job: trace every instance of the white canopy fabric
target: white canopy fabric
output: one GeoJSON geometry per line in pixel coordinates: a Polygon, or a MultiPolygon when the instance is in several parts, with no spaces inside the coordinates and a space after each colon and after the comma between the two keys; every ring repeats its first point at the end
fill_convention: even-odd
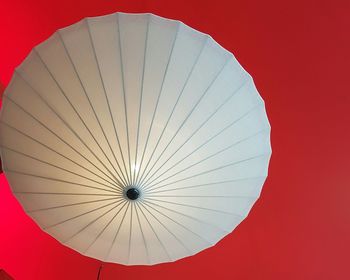
{"type": "Polygon", "coordinates": [[[209,36],[193,29],[178,21],[166,19],[150,14],[116,14],[86,19],[60,30],[34,49],[17,69],[4,94],[4,102],[1,114],[1,152],[3,167],[13,192],[25,210],[42,229],[67,246],[85,255],[105,261],[131,265],[170,262],[196,253],[215,244],[234,229],[247,215],[260,193],[267,174],[271,152],[270,141],[270,127],[263,102],[250,76],[240,65],[231,53],[225,50],[209,36]]]}

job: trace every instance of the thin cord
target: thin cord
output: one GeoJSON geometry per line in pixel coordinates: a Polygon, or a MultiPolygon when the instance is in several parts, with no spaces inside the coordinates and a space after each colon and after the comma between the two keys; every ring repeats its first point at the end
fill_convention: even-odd
{"type": "Polygon", "coordinates": [[[101,271],[103,267],[103,265],[101,264],[98,271],[97,280],[99,280],[100,279],[101,271]]]}

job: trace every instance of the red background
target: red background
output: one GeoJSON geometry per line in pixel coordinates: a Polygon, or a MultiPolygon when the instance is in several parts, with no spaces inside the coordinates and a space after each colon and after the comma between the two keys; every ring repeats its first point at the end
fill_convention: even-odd
{"type": "MultiPolygon", "coordinates": [[[[195,256],[170,264],[159,265],[152,267],[127,267],[115,264],[105,264],[101,279],[229,279],[350,279],[350,130],[350,89],[349,80],[350,58],[350,2],[346,0],[320,1],[295,0],[291,1],[271,0],[221,0],[131,1],[83,0],[38,1],[3,0],[0,9],[0,79],[4,86],[8,83],[14,69],[28,53],[33,46],[45,39],[58,28],[71,24],[86,16],[100,15],[117,11],[132,12],[151,12],[166,17],[178,19],[201,31],[211,34],[219,43],[234,53],[241,63],[253,76],[260,92],[265,100],[272,127],[272,142],[273,152],[269,175],[261,197],[246,220],[231,234],[214,247],[195,256]]],[[[63,246],[41,231],[24,213],[10,192],[5,176],[0,175],[0,265],[17,280],[96,279],[100,262],[83,256],[63,246]]]]}

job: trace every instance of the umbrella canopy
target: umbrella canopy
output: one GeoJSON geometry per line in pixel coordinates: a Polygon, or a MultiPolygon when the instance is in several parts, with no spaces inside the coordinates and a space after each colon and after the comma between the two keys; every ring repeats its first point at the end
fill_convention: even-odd
{"type": "Polygon", "coordinates": [[[148,14],[117,14],[85,19],[69,27],[60,30],[34,49],[17,69],[4,95],[4,102],[1,114],[1,152],[3,167],[13,192],[25,210],[41,228],[62,243],[85,255],[106,261],[127,264],[153,264],[172,261],[194,254],[213,245],[230,232],[245,218],[259,195],[267,174],[271,152],[270,141],[270,128],[263,101],[256,89],[252,79],[232,55],[207,35],[193,29],[180,22],[148,14]]]}

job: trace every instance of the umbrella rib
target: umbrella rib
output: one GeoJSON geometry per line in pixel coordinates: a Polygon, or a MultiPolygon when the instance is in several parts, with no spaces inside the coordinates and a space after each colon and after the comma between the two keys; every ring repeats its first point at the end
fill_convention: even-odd
{"type": "MultiPolygon", "coordinates": [[[[49,131],[60,140],[68,146],[75,151],[80,154],[79,152],[66,141],[53,131],[43,123],[30,113],[23,108],[23,107],[18,104],[13,100],[9,97],[8,96],[4,96],[4,98],[8,100],[18,107],[20,109],[29,116],[37,122],[42,126],[49,131]]],[[[118,185],[117,181],[116,184],[117,185],[118,185]]]]}
{"type": "MultiPolygon", "coordinates": [[[[151,229],[158,241],[167,257],[168,257],[168,260],[173,261],[173,260],[165,246],[163,242],[160,238],[158,234],[155,230],[150,221],[143,211],[141,206],[138,203],[137,205],[145,218],[151,229]]],[[[144,208],[146,209],[145,206],[144,208]]]]}
{"type": "MultiPolygon", "coordinates": [[[[223,152],[244,142],[268,130],[269,129],[263,129],[238,141],[232,144],[225,148],[220,150],[213,154],[179,171],[169,176],[158,182],[158,184],[165,181],[199,164],[209,159],[218,155],[223,152]]],[[[194,150],[184,158],[180,161],[181,162],[185,159],[187,158],[209,142],[215,138],[225,130],[230,126],[229,124],[229,126],[220,131],[218,134],[211,138],[194,150]]],[[[148,189],[152,189],[152,186],[158,185],[157,184],[153,184],[154,185],[149,185],[148,189]]],[[[180,162],[175,164],[177,165],[180,162]]],[[[149,184],[152,184],[153,181],[149,184]]]]}
{"type": "Polygon", "coordinates": [[[80,205],[88,204],[97,202],[113,200],[117,198],[107,198],[105,199],[95,200],[84,202],[74,203],[57,206],[44,208],[43,208],[32,210],[26,210],[27,213],[32,213],[44,211],[56,209],[68,207],[80,205]]]}
{"type": "MultiPolygon", "coordinates": [[[[104,94],[108,108],[112,123],[113,123],[114,130],[121,155],[124,166],[125,172],[127,172],[123,154],[121,148],[114,120],[112,114],[110,104],[105,85],[105,83],[102,76],[100,65],[96,52],[96,50],[92,36],[88,19],[86,19],[86,25],[87,23],[89,37],[93,52],[100,78],[104,93],[104,94]]],[[[125,177],[120,165],[116,157],[114,150],[110,147],[111,151],[121,173],[123,179],[123,183],[126,184],[127,180],[125,177]]]]}
{"type": "MultiPolygon", "coordinates": [[[[86,188],[97,189],[102,190],[99,188],[95,187],[79,183],[72,182],[60,179],[48,177],[33,174],[17,171],[12,170],[8,169],[3,170],[8,173],[13,173],[22,175],[27,176],[43,179],[53,181],[55,181],[68,184],[76,185],[86,187],[86,188]]],[[[113,192],[114,191],[104,190],[105,191],[113,192]]]]}
{"type": "MultiPolygon", "coordinates": [[[[182,149],[182,147],[186,145],[189,141],[205,124],[231,99],[239,90],[243,88],[246,83],[247,83],[248,79],[247,79],[227,98],[221,103],[219,107],[202,123],[189,137],[176,149],[174,153],[171,154],[159,168],[155,171],[153,173],[151,177],[152,177],[170,160],[178,151],[182,149]]],[[[164,172],[159,176],[156,179],[163,175],[163,174],[168,171],[168,170],[164,172]]]]}
{"type": "MultiPolygon", "coordinates": [[[[33,51],[34,50],[37,55],[37,56],[44,67],[50,75],[54,82],[65,99],[78,117],[79,119],[92,137],[99,148],[103,152],[102,148],[98,142],[95,138],[85,122],[67,95],[64,91],[51,71],[46,63],[41,56],[39,52],[34,47],[33,51]]],[[[75,131],[52,107],[44,98],[42,98],[40,94],[22,77],[25,82],[32,88],[37,95],[54,113],[66,126],[80,141],[92,154],[102,165],[108,172],[114,178],[113,181],[117,181],[117,179],[113,173],[102,161],[93,151],[81,138],[75,131]]]]}
{"type": "MultiPolygon", "coordinates": [[[[108,210],[102,214],[98,216],[98,217],[91,221],[81,229],[73,235],[69,237],[69,238],[62,242],[65,244],[67,243],[76,236],[83,232],[83,231],[94,223],[98,220],[106,215],[110,212],[117,208],[118,207],[122,204],[122,202],[108,210]]],[[[116,203],[117,202],[115,202],[105,206],[105,207],[109,206],[116,203]]]]}
{"type": "MultiPolygon", "coordinates": [[[[70,144],[56,133],[46,125],[38,119],[32,114],[26,110],[20,105],[8,96],[4,94],[4,98],[9,101],[34,120],[52,134],[62,142],[78,154],[90,163],[94,165],[96,167],[92,162],[83,155],[76,149],[70,144]]],[[[117,183],[114,179],[107,174],[101,170],[99,169],[106,177],[110,179],[117,184],[117,183]]],[[[109,172],[110,174],[110,171],[104,166],[109,172]]],[[[99,159],[95,156],[98,161],[99,159]]],[[[104,164],[100,161],[102,165],[104,164]]]]}
{"type": "Polygon", "coordinates": [[[88,193],[78,193],[60,192],[41,192],[23,191],[16,191],[12,192],[15,194],[19,194],[38,195],[62,195],[81,196],[105,196],[118,197],[122,197],[121,195],[109,194],[88,193]]]}
{"type": "Polygon", "coordinates": [[[144,209],[148,211],[158,222],[158,223],[162,225],[164,229],[174,237],[191,256],[193,253],[184,243],[177,235],[172,232],[158,219],[147,207],[151,207],[149,205],[145,204],[144,205],[144,209]]]}
{"type": "Polygon", "coordinates": [[[116,203],[120,202],[123,199],[120,199],[116,198],[117,201],[112,202],[99,207],[88,211],[83,213],[69,218],[54,224],[46,227],[43,227],[44,230],[47,230],[62,224],[75,219],[94,212],[109,206],[116,203]]]}
{"type": "Polygon", "coordinates": [[[150,135],[153,128],[154,121],[156,113],[158,109],[160,98],[163,92],[163,89],[164,83],[168,73],[169,66],[173,56],[173,51],[175,47],[178,37],[178,35],[181,23],[179,21],[177,24],[177,28],[173,41],[170,53],[168,59],[167,63],[162,80],[160,91],[159,91],[157,99],[155,108],[153,112],[151,123],[148,132],[145,144],[142,155],[138,174],[137,175],[136,182],[140,181],[139,180],[139,175],[140,175],[142,171],[141,171],[144,159],[145,153],[146,152],[149,141],[150,135]]]}
{"type": "Polygon", "coordinates": [[[218,213],[234,216],[238,217],[239,218],[245,218],[239,214],[229,212],[216,209],[211,209],[209,208],[192,205],[179,203],[170,201],[162,200],[151,198],[145,198],[146,202],[148,200],[160,202],[167,203],[169,204],[183,206],[198,209],[205,210],[218,213]]]}
{"type": "Polygon", "coordinates": [[[143,231],[141,223],[137,209],[137,206],[139,202],[137,200],[136,203],[135,210],[137,218],[137,219],[140,229],[141,233],[145,248],[146,252],[146,256],[148,263],[152,262],[150,261],[150,257],[148,245],[143,231]]]}
{"type": "MultiPolygon", "coordinates": [[[[241,116],[237,119],[236,119],[213,136],[208,139],[203,143],[196,148],[191,151],[191,152],[181,159],[155,178],[149,182],[148,187],[146,184],[145,189],[150,189],[154,186],[172,177],[179,173],[179,172],[176,173],[161,180],[156,183],[154,183],[156,180],[182,162],[189,157],[195,153],[210,142],[220,135],[225,131],[237,123],[242,119],[247,116],[256,109],[260,105],[256,106],[255,106],[250,110],[241,116]]],[[[249,140],[249,136],[248,138],[244,138],[241,140],[230,145],[228,148],[232,147],[236,145],[245,140],[249,140]]],[[[214,156],[219,153],[222,151],[220,151],[211,156],[214,156]]],[[[266,130],[261,130],[263,131],[259,131],[259,134],[260,133],[266,130]]],[[[194,164],[192,165],[195,165],[201,162],[201,161],[194,164]]],[[[254,133],[253,136],[255,135],[254,133]]]]}
{"type": "Polygon", "coordinates": [[[181,130],[188,120],[193,113],[209,91],[210,89],[215,83],[217,79],[221,74],[230,60],[228,58],[210,83],[209,85],[193,107],[179,127],[170,140],[166,146],[160,154],[157,159],[149,170],[149,171],[146,175],[144,180],[144,184],[148,184],[147,183],[151,177],[152,178],[154,174],[154,172],[147,178],[148,175],[153,169],[157,163],[161,158],[172,142],[181,130]]]}
{"type": "MultiPolygon", "coordinates": [[[[149,182],[148,186],[145,186],[145,189],[150,189],[154,186],[174,176],[174,174],[163,179],[162,180],[155,183],[153,183],[163,175],[172,169],[176,166],[195,153],[210,142],[220,135],[225,131],[237,123],[242,119],[247,116],[252,112],[258,107],[261,105],[259,104],[257,105],[256,105],[250,110],[241,116],[237,119],[236,119],[228,125],[222,129],[216,134],[208,139],[203,143],[196,148],[191,151],[191,152],[181,159],[174,164],[162,173],[155,178],[149,182]]],[[[235,143],[231,145],[234,147],[235,143]]],[[[240,141],[236,142],[240,144],[240,141]]],[[[177,174],[176,172],[175,175],[177,174]]]]}
{"type": "Polygon", "coordinates": [[[154,190],[158,189],[163,188],[166,186],[174,184],[182,181],[196,177],[213,172],[227,167],[236,165],[252,160],[260,157],[264,157],[270,155],[268,154],[263,154],[259,155],[247,158],[242,160],[236,161],[232,163],[221,166],[213,169],[207,170],[203,172],[177,180],[163,185],[155,188],[149,189],[150,190],[154,190]]]}
{"type": "Polygon", "coordinates": [[[167,218],[173,222],[189,232],[198,237],[208,244],[211,245],[213,244],[207,240],[200,235],[196,233],[186,226],[183,225],[178,222],[172,218],[168,215],[163,213],[156,209],[148,203],[149,202],[144,201],[150,208],[167,218]]]}
{"type": "Polygon", "coordinates": [[[95,238],[91,244],[86,248],[88,249],[85,249],[84,253],[86,253],[95,243],[103,233],[113,221],[118,215],[120,213],[127,203],[127,202],[126,200],[122,206],[110,220],[99,233],[95,238]]]}
{"type": "Polygon", "coordinates": [[[150,191],[146,193],[150,195],[152,195],[153,194],[165,192],[181,190],[188,189],[205,187],[214,185],[227,183],[236,182],[252,179],[256,179],[265,178],[264,176],[257,176],[255,177],[248,177],[237,179],[222,181],[209,183],[194,185],[183,187],[168,189],[157,191],[150,191]]]}
{"type": "Polygon", "coordinates": [[[157,203],[149,201],[146,202],[156,206],[172,212],[183,216],[198,222],[202,224],[207,225],[211,227],[213,227],[226,234],[229,233],[228,231],[221,228],[215,225],[209,223],[203,220],[197,218],[193,216],[186,214],[183,213],[170,208],[168,208],[157,203]]]}
{"type": "MultiPolygon", "coordinates": [[[[64,171],[82,178],[86,179],[90,181],[107,187],[114,190],[114,192],[119,190],[114,188],[113,188],[100,182],[87,177],[69,170],[53,164],[29,155],[5,146],[0,146],[1,148],[12,152],[20,155],[31,159],[47,165],[64,171]]],[[[98,188],[98,189],[106,191],[110,191],[109,190],[101,188],[98,188]]]]}
{"type": "Polygon", "coordinates": [[[160,198],[164,197],[168,197],[169,198],[174,197],[179,198],[177,197],[186,198],[230,198],[228,199],[235,198],[239,198],[244,199],[249,198],[254,199],[257,197],[253,196],[239,196],[235,195],[231,196],[221,195],[222,196],[214,195],[178,195],[152,195],[152,198],[156,197],[160,197],[160,198]]]}
{"type": "MultiPolygon", "coordinates": [[[[114,185],[116,184],[109,181],[105,178],[101,176],[80,164],[74,161],[68,157],[64,155],[50,147],[34,138],[21,131],[5,122],[1,121],[0,120],[0,124],[2,124],[11,129],[35,142],[53,152],[64,158],[80,167],[85,170],[98,177],[108,183],[112,185],[114,185]]],[[[103,173],[101,170],[99,170],[97,166],[92,163],[88,162],[91,164],[97,169],[103,173]]]]}
{"type": "Polygon", "coordinates": [[[135,204],[131,203],[130,212],[131,212],[130,217],[130,224],[128,238],[129,236],[128,249],[128,255],[127,260],[128,258],[128,263],[130,263],[131,248],[132,232],[133,216],[133,209],[134,205],[135,204]]]}
{"type": "MultiPolygon", "coordinates": [[[[70,54],[65,43],[63,38],[59,31],[57,33],[60,40],[70,62],[78,79],[85,96],[92,110],[97,122],[98,123],[104,137],[110,149],[111,150],[112,150],[111,146],[104,130],[101,123],[99,118],[98,117],[94,107],[83,83],[70,54]]],[[[91,133],[90,133],[93,138],[100,148],[105,157],[121,180],[121,182],[117,177],[116,179],[122,186],[122,177],[121,177],[108,156],[107,155],[98,142],[95,136],[91,133]]],[[[91,132],[90,128],[88,130],[91,132]]]]}
{"type": "Polygon", "coordinates": [[[125,117],[126,132],[127,142],[128,153],[129,169],[128,178],[129,180],[128,182],[130,185],[131,181],[131,164],[130,145],[129,133],[128,120],[128,112],[127,107],[126,92],[125,85],[124,68],[122,50],[121,38],[120,33],[120,27],[119,14],[116,14],[117,18],[118,39],[119,48],[120,62],[120,66],[122,81],[123,94],[123,98],[125,117]]]}
{"type": "Polygon", "coordinates": [[[140,97],[139,110],[138,117],[137,134],[136,145],[134,169],[132,183],[134,186],[136,183],[135,178],[136,180],[136,166],[138,158],[138,150],[139,140],[140,126],[141,120],[142,104],[143,100],[144,84],[145,67],[146,63],[146,59],[148,47],[149,28],[150,24],[150,16],[148,15],[147,29],[146,33],[146,37],[144,51],[143,68],[142,72],[141,87],[140,97]]]}
{"type": "Polygon", "coordinates": [[[115,242],[120,231],[122,225],[125,219],[125,217],[130,205],[130,204],[129,200],[127,203],[127,207],[124,213],[121,221],[116,232],[112,242],[107,253],[106,257],[103,259],[106,259],[106,261],[109,257],[115,242]]]}
{"type": "Polygon", "coordinates": [[[174,105],[165,125],[162,130],[161,134],[159,137],[150,157],[143,172],[143,173],[140,178],[139,185],[142,185],[145,176],[146,178],[150,171],[150,170],[146,172],[147,169],[155,153],[162,138],[175,111],[180,100],[183,95],[184,91],[188,84],[188,83],[192,76],[194,70],[198,64],[206,45],[207,45],[209,36],[207,34],[206,37],[196,58],[194,64],[193,64],[189,73],[181,90],[174,105]]]}

